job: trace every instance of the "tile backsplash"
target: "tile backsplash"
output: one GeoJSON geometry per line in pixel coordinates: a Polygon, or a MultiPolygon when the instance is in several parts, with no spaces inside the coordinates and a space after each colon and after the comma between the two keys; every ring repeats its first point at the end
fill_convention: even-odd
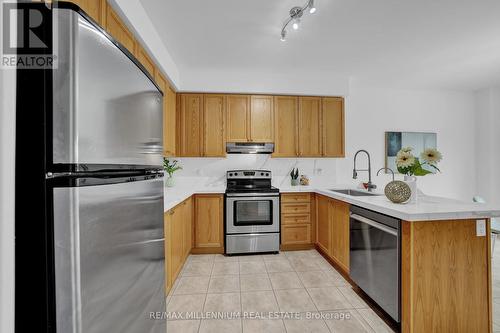
{"type": "Polygon", "coordinates": [[[260,169],[271,170],[273,174],[273,186],[286,186],[290,184],[289,179],[289,174],[292,168],[299,168],[299,174],[308,176],[311,181],[311,185],[328,184],[332,184],[336,183],[336,160],[332,158],[272,158],[271,155],[263,154],[231,154],[224,158],[176,158],[183,169],[176,173],[176,177],[202,178],[209,179],[212,184],[223,184],[225,180],[226,171],[238,169],[260,169]]]}

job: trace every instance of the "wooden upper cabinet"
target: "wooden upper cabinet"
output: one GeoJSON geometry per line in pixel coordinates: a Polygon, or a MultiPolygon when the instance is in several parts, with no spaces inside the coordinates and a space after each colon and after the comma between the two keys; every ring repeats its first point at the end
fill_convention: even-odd
{"type": "Polygon", "coordinates": [[[223,238],[223,202],[224,200],[223,195],[217,194],[209,195],[196,195],[195,200],[195,248],[223,248],[224,241],[223,238]]]}
{"type": "Polygon", "coordinates": [[[335,97],[326,97],[322,99],[322,122],[323,144],[323,156],[328,157],[345,157],[344,146],[344,99],[335,97]]]}
{"type": "Polygon", "coordinates": [[[331,224],[329,216],[330,216],[331,204],[330,199],[324,196],[318,195],[316,197],[316,207],[317,211],[316,216],[317,223],[316,230],[316,240],[317,244],[326,254],[331,255],[332,251],[332,231],[331,224]]]}
{"type": "Polygon", "coordinates": [[[125,25],[117,14],[108,3],[106,7],[106,12],[105,27],[106,31],[126,48],[133,54],[135,53],[136,45],[136,40],[133,35],[125,25]]]}
{"type": "Polygon", "coordinates": [[[225,137],[225,120],[226,116],[225,107],[225,95],[212,95],[208,94],[204,96],[204,139],[203,156],[212,157],[221,157],[225,156],[225,146],[226,142],[225,137]]]}
{"type": "Polygon", "coordinates": [[[179,136],[178,134],[179,142],[178,146],[179,148],[179,155],[186,157],[197,157],[202,156],[203,150],[203,94],[182,94],[179,112],[179,136]]]}
{"type": "Polygon", "coordinates": [[[298,151],[297,142],[297,138],[298,106],[298,97],[290,96],[274,96],[274,136],[275,150],[272,156],[279,157],[289,157],[296,156],[298,151]]]}
{"type": "Polygon", "coordinates": [[[68,1],[74,3],[77,5],[84,11],[93,19],[103,27],[106,15],[106,0],[70,0],[68,1]]]}
{"type": "Polygon", "coordinates": [[[165,78],[157,71],[155,76],[155,80],[163,93],[163,155],[167,157],[171,156],[175,156],[176,148],[175,150],[176,138],[176,93],[171,88],[168,84],[165,78]]]}
{"type": "Polygon", "coordinates": [[[149,73],[153,78],[156,72],[156,68],[155,64],[146,51],[139,43],[137,43],[135,52],[135,56],[139,62],[140,62],[149,73]]]}
{"type": "Polygon", "coordinates": [[[274,120],[273,117],[273,96],[251,96],[250,119],[250,141],[257,142],[274,142],[274,138],[273,134],[274,130],[273,125],[274,120]]]}
{"type": "Polygon", "coordinates": [[[321,97],[299,97],[299,111],[298,124],[299,128],[298,133],[299,155],[301,157],[315,157],[322,156],[322,152],[321,147],[322,143],[321,128],[321,97]]]}
{"type": "Polygon", "coordinates": [[[249,119],[250,97],[246,95],[226,95],[227,111],[227,142],[249,142],[249,119]]]}

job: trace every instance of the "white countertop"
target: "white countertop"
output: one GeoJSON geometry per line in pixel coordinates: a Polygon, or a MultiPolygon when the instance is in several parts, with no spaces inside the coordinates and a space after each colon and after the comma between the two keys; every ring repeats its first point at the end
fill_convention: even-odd
{"type": "MultiPolygon", "coordinates": [[[[309,192],[314,192],[358,206],[372,210],[407,221],[423,221],[436,220],[467,219],[488,218],[500,216],[500,206],[496,205],[465,202],[447,198],[427,196],[420,196],[417,203],[413,204],[395,204],[389,201],[382,192],[374,192],[382,195],[356,197],[335,192],[330,191],[329,189],[343,189],[348,188],[340,185],[327,187],[305,186],[284,186],[280,187],[280,193],[309,192]]],[[[164,211],[169,210],[194,194],[219,193],[221,194],[225,192],[225,184],[219,180],[217,181],[207,182],[198,180],[191,182],[184,182],[180,185],[171,188],[165,187],[164,200],[164,211]]]]}

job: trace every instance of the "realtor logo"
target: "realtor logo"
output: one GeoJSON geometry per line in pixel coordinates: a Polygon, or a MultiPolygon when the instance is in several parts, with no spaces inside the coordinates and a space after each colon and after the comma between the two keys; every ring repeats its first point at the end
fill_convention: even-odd
{"type": "Polygon", "coordinates": [[[54,68],[54,61],[52,39],[52,11],[50,5],[40,2],[36,3],[30,2],[4,2],[2,8],[2,15],[3,27],[1,46],[2,44],[1,67],[4,69],[10,68],[15,69],[43,69],[54,68]]]}

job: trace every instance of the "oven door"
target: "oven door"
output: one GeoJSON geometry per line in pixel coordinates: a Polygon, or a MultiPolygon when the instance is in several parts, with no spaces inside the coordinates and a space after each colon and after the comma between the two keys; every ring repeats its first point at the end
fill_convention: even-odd
{"type": "Polygon", "coordinates": [[[254,233],[279,232],[279,219],[280,213],[279,200],[279,196],[226,196],[226,234],[239,234],[254,233]]]}

